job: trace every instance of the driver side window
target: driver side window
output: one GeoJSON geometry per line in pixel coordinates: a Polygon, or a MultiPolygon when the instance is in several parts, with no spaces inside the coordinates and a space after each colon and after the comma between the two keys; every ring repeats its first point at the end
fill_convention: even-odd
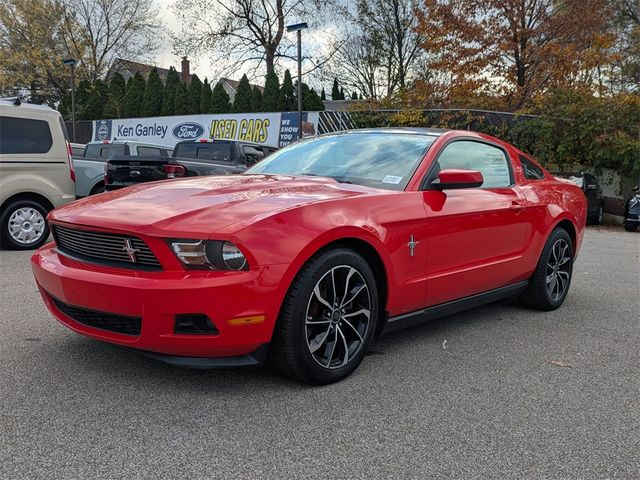
{"type": "Polygon", "coordinates": [[[430,182],[436,179],[440,170],[451,169],[476,170],[481,172],[484,180],[481,188],[505,188],[512,185],[511,175],[506,155],[502,149],[483,143],[472,141],[463,140],[453,142],[446,146],[438,158],[434,170],[430,177],[430,182]]]}

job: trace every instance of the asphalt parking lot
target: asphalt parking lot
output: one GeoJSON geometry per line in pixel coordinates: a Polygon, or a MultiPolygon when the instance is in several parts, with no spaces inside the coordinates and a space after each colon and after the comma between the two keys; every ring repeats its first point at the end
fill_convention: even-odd
{"type": "Polygon", "coordinates": [[[191,371],[171,367],[120,348],[80,337],[56,322],[46,311],[31,276],[28,252],[0,252],[1,309],[0,314],[0,478],[325,478],[422,478],[569,479],[640,478],[640,235],[620,231],[589,229],[574,274],[572,289],[562,309],[546,313],[523,310],[513,301],[501,302],[388,336],[375,342],[371,352],[353,376],[340,383],[321,388],[298,385],[263,369],[236,371],[191,371]]]}

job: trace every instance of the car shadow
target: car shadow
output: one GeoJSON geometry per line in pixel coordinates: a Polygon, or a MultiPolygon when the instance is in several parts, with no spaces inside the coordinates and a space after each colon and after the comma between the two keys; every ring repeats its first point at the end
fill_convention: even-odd
{"type": "MultiPolygon", "coordinates": [[[[273,392],[299,390],[304,390],[317,387],[301,384],[283,377],[268,366],[221,370],[180,368],[147,357],[131,349],[97,341],[85,337],[69,334],[61,341],[57,351],[66,365],[74,365],[69,371],[69,376],[86,375],[94,378],[98,370],[103,377],[117,382],[119,387],[135,390],[142,388],[155,388],[159,385],[168,386],[177,392],[210,391],[233,393],[241,393],[247,389],[266,388],[273,392]]],[[[372,363],[383,362],[386,354],[402,355],[402,350],[410,343],[415,343],[416,339],[431,342],[454,334],[459,335],[471,328],[476,329],[485,324],[502,321],[504,317],[513,315],[519,308],[515,300],[509,299],[438,319],[374,339],[366,355],[376,357],[372,363]]]]}

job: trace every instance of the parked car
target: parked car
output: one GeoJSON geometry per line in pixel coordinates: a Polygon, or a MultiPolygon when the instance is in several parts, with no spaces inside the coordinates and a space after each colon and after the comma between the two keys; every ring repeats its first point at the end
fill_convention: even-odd
{"type": "Polygon", "coordinates": [[[318,137],[293,144],[269,156],[241,175],[201,177],[149,183],[87,199],[53,211],[50,218],[55,240],[32,256],[34,274],[46,306],[64,325],[89,337],[138,349],[158,359],[182,366],[225,367],[262,364],[267,355],[285,375],[318,385],[337,381],[352,373],[363,359],[374,336],[517,294],[525,306],[552,311],[565,301],[571,282],[573,265],[583,240],[587,204],[580,188],[570,182],[558,180],[518,149],[493,137],[472,132],[419,129],[369,129],[318,137]]]}
{"type": "Polygon", "coordinates": [[[87,144],[71,143],[72,155],[73,159],[78,158],[84,157],[84,153],[86,145],[87,144]]]}
{"type": "Polygon", "coordinates": [[[30,249],[39,247],[46,241],[50,233],[45,218],[52,209],[75,199],[74,173],[71,161],[71,151],[66,128],[60,113],[48,107],[23,103],[16,101],[0,101],[0,242],[5,248],[20,249],[30,249]]]}
{"type": "Polygon", "coordinates": [[[640,186],[635,186],[633,189],[633,195],[627,200],[625,208],[624,227],[626,231],[633,232],[637,231],[640,224],[640,186]]]}
{"type": "Polygon", "coordinates": [[[188,176],[223,175],[242,173],[250,166],[261,160],[277,149],[260,145],[224,140],[201,139],[178,142],[175,147],[172,156],[159,156],[144,158],[129,156],[114,156],[110,158],[105,170],[104,182],[107,190],[113,190],[139,183],[188,176]]]}
{"type": "Polygon", "coordinates": [[[598,225],[602,223],[604,202],[602,189],[597,179],[594,175],[588,173],[564,172],[551,172],[556,177],[566,179],[571,181],[580,187],[583,191],[587,200],[588,212],[587,219],[587,223],[598,225]]]}
{"type": "Polygon", "coordinates": [[[105,192],[104,178],[106,161],[112,156],[127,155],[138,157],[169,157],[172,153],[172,149],[166,146],[130,141],[106,140],[104,141],[94,141],[87,144],[81,156],[74,155],[74,164],[77,177],[76,196],[79,198],[105,192]]]}

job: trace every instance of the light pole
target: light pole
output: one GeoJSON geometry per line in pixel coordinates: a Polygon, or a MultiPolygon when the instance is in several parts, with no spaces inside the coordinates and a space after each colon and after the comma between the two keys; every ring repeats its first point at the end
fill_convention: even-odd
{"type": "Polygon", "coordinates": [[[298,74],[298,88],[297,86],[298,94],[298,139],[302,139],[302,111],[303,107],[302,88],[302,84],[301,77],[302,79],[301,66],[302,57],[301,44],[301,30],[308,28],[308,24],[304,22],[301,23],[290,25],[286,27],[288,33],[293,32],[297,32],[297,52],[298,74]]]}
{"type": "Polygon", "coordinates": [[[75,103],[75,70],[76,60],[72,58],[63,60],[63,64],[70,66],[71,72],[71,96],[72,118],[72,134],[73,142],[76,143],[76,126],[75,103]]]}

